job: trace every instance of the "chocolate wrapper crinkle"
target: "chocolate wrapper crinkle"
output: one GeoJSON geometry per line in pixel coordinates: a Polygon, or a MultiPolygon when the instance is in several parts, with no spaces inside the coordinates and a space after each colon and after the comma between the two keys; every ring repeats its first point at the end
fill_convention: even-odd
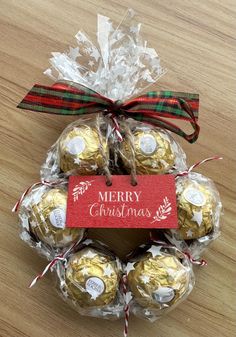
{"type": "Polygon", "coordinates": [[[108,165],[109,167],[109,153],[108,142],[106,136],[106,127],[105,118],[101,115],[96,114],[89,116],[83,116],[68,126],[63,132],[59,138],[49,151],[46,160],[41,169],[41,175],[42,179],[51,180],[55,180],[62,176],[67,177],[70,175],[88,175],[105,174],[109,172],[108,165]]]}
{"type": "Polygon", "coordinates": [[[34,187],[25,197],[20,205],[19,214],[20,238],[41,254],[51,260],[57,255],[62,253],[72,244],[81,240],[83,237],[85,230],[81,228],[66,228],[67,189],[67,181],[62,181],[54,186],[40,185],[34,187]]]}
{"type": "Polygon", "coordinates": [[[117,319],[123,316],[124,303],[121,284],[123,271],[123,265],[120,261],[105,245],[98,241],[94,241],[87,239],[80,244],[75,251],[68,256],[64,262],[57,262],[56,269],[57,289],[64,300],[72,306],[82,315],[102,318],[107,319],[117,319]]]}
{"type": "Polygon", "coordinates": [[[176,182],[177,207],[179,228],[175,230],[166,230],[165,233],[166,238],[173,244],[183,251],[188,251],[195,258],[199,258],[206,247],[220,235],[220,219],[222,212],[222,205],[219,193],[213,181],[209,178],[201,174],[194,172],[190,172],[189,175],[177,177],[176,182]]]}
{"type": "Polygon", "coordinates": [[[118,152],[122,162],[127,171],[130,173],[132,169],[138,174],[162,174],[178,172],[186,169],[186,156],[180,145],[176,142],[168,131],[142,123],[133,121],[131,118],[123,123],[122,128],[124,131],[124,139],[120,144],[119,142],[118,152]]]}
{"type": "Polygon", "coordinates": [[[128,289],[131,293],[132,298],[129,304],[131,312],[137,316],[150,321],[154,321],[174,308],[186,298],[194,287],[194,275],[192,270],[192,266],[187,256],[175,247],[163,244],[151,243],[153,244],[143,245],[130,257],[126,267],[128,289]]]}

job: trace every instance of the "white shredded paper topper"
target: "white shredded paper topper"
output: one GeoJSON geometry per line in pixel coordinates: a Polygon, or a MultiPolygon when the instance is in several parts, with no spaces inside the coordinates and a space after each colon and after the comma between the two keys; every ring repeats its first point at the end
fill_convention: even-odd
{"type": "Polygon", "coordinates": [[[53,57],[50,60],[51,68],[47,69],[44,73],[55,81],[62,80],[67,80],[82,84],[111,99],[116,100],[123,100],[138,94],[154,83],[165,73],[165,69],[160,66],[160,59],[155,49],[147,47],[147,41],[143,40],[140,35],[141,23],[137,23],[134,18],[135,14],[133,10],[129,9],[118,26],[113,29],[113,24],[108,17],[97,14],[97,47],[82,30],[75,35],[78,46],[74,48],[70,47],[68,52],[61,53],[57,52],[52,53],[53,57]]]}

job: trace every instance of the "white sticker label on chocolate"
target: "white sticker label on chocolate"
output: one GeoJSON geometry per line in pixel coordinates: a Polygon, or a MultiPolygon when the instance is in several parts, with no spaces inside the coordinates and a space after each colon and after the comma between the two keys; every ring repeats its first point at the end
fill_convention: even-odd
{"type": "Polygon", "coordinates": [[[161,303],[167,303],[169,302],[174,298],[175,294],[174,289],[167,287],[159,287],[153,294],[154,299],[158,302],[161,303]]]}
{"type": "Polygon", "coordinates": [[[91,299],[95,300],[104,292],[105,288],[104,282],[99,278],[97,277],[91,277],[87,279],[85,286],[87,292],[91,295],[91,299]]]}
{"type": "Polygon", "coordinates": [[[140,148],[143,153],[143,154],[147,155],[151,155],[152,154],[156,151],[157,147],[157,143],[155,138],[151,135],[145,135],[140,138],[140,148]]]}
{"type": "Polygon", "coordinates": [[[65,227],[66,217],[66,213],[65,209],[61,208],[57,208],[53,210],[52,210],[49,217],[51,224],[55,227],[60,229],[64,229],[65,227]]]}
{"type": "Polygon", "coordinates": [[[195,188],[187,188],[184,192],[184,198],[189,202],[194,205],[199,207],[203,206],[206,202],[206,199],[203,193],[202,192],[195,188]]]}
{"type": "Polygon", "coordinates": [[[82,153],[85,149],[85,142],[83,138],[79,136],[77,136],[67,142],[66,146],[69,153],[73,155],[78,155],[82,153]]]}

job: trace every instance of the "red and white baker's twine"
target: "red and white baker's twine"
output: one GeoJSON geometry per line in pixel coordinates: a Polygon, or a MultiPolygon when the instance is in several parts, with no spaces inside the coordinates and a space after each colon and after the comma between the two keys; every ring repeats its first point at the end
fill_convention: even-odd
{"type": "MultiPolygon", "coordinates": [[[[62,180],[54,181],[50,182],[45,180],[41,180],[43,181],[37,182],[31,185],[24,191],[19,199],[14,206],[12,210],[12,212],[17,212],[19,208],[19,207],[26,196],[31,190],[38,186],[43,185],[47,186],[52,187],[62,182],[62,180]]],[[[66,181],[65,183],[67,183],[66,181]]]]}
{"type": "Polygon", "coordinates": [[[37,282],[39,280],[45,275],[48,271],[49,270],[59,261],[65,261],[65,257],[62,255],[60,256],[58,256],[51,261],[45,268],[42,273],[38,274],[32,281],[29,286],[29,288],[33,287],[37,282]]]}
{"type": "Polygon", "coordinates": [[[124,299],[125,304],[124,308],[125,320],[124,329],[123,333],[124,337],[127,337],[128,335],[128,329],[129,319],[130,311],[129,300],[126,295],[127,295],[128,290],[127,281],[127,275],[123,275],[122,283],[124,299]]]}
{"type": "Polygon", "coordinates": [[[29,286],[29,288],[33,287],[37,282],[39,280],[44,277],[45,274],[51,269],[52,269],[55,264],[60,261],[64,262],[68,261],[66,259],[70,252],[71,253],[73,251],[80,242],[75,242],[74,244],[70,246],[66,252],[55,257],[45,268],[42,272],[43,273],[38,274],[32,281],[29,286]]]}
{"type": "MultiPolygon", "coordinates": [[[[185,251],[181,251],[189,260],[192,264],[201,266],[205,266],[207,265],[207,261],[203,259],[194,259],[190,253],[185,251]]],[[[166,243],[165,241],[157,240],[153,237],[153,233],[151,231],[150,233],[150,237],[151,241],[152,241],[165,248],[175,248],[179,250],[175,245],[166,243]]]]}
{"type": "Polygon", "coordinates": [[[187,175],[195,168],[203,164],[204,163],[214,160],[222,160],[223,158],[219,156],[214,156],[207,158],[194,164],[191,166],[186,170],[176,174],[175,177],[183,176],[187,175]]]}
{"type": "Polygon", "coordinates": [[[120,126],[118,122],[115,114],[114,113],[110,113],[106,115],[112,120],[113,124],[112,132],[115,132],[117,137],[120,142],[124,139],[123,138],[120,132],[120,126]]]}
{"type": "Polygon", "coordinates": [[[183,252],[188,258],[191,263],[196,265],[205,266],[207,265],[207,261],[204,259],[198,260],[200,259],[194,259],[189,252],[183,252]]]}

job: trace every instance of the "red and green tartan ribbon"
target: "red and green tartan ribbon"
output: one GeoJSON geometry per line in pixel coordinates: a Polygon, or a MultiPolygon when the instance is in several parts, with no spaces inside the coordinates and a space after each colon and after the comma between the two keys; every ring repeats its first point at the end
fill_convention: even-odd
{"type": "Polygon", "coordinates": [[[197,94],[167,91],[162,91],[156,92],[154,91],[148,92],[144,95],[137,97],[126,102],[114,101],[82,85],[75,84],[76,87],[69,85],[65,83],[57,83],[50,87],[37,84],[30,90],[18,106],[18,108],[46,113],[66,115],[80,115],[93,113],[101,111],[113,118],[122,116],[163,128],[172,131],[185,139],[191,143],[195,142],[198,137],[200,128],[198,124],[199,95],[197,94]],[[186,121],[192,125],[193,131],[191,134],[187,134],[179,127],[167,119],[186,121]]]}

